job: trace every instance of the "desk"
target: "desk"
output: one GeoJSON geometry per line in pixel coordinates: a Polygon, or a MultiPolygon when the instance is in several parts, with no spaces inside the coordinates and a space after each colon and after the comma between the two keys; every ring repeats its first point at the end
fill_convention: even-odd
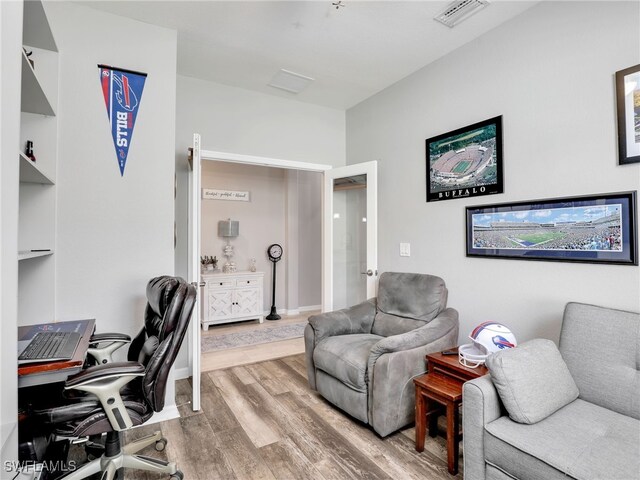
{"type": "Polygon", "coordinates": [[[426,355],[427,367],[427,374],[413,379],[416,387],[416,425],[415,429],[416,441],[416,450],[422,452],[424,448],[427,421],[428,419],[429,435],[435,437],[437,433],[437,418],[444,408],[447,420],[447,461],[449,474],[455,475],[458,471],[458,462],[459,442],[462,435],[459,431],[459,410],[462,400],[462,386],[464,382],[488,374],[488,369],[483,365],[473,369],[461,365],[458,360],[458,355],[443,355],[439,353],[426,355]]]}
{"type": "Polygon", "coordinates": [[[79,372],[83,366],[90,338],[95,328],[95,319],[79,320],[18,327],[18,341],[30,340],[37,333],[41,331],[77,331],[82,335],[72,359],[65,361],[46,362],[21,365],[18,368],[18,384],[19,388],[66,381],[67,377],[79,372]]]}

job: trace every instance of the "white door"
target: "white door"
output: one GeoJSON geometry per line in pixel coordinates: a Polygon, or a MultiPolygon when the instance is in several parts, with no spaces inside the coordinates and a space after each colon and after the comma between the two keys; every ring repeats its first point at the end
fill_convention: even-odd
{"type": "Polygon", "coordinates": [[[332,169],[325,172],[324,189],[324,204],[323,281],[323,311],[330,311],[354,305],[376,295],[377,265],[377,161],[371,161],[332,169]]]}
{"type": "Polygon", "coordinates": [[[189,258],[188,281],[195,285],[197,290],[196,302],[193,311],[191,321],[191,332],[190,339],[192,371],[192,384],[193,390],[192,407],[194,411],[200,410],[200,346],[201,336],[200,327],[201,295],[202,290],[200,286],[200,223],[201,159],[200,134],[194,134],[190,165],[189,186],[189,258]]]}

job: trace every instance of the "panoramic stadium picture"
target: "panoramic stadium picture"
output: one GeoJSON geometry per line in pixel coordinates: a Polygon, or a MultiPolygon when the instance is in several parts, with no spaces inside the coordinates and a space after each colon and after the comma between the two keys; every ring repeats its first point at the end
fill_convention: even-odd
{"type": "Polygon", "coordinates": [[[636,192],[624,192],[622,193],[495,205],[490,205],[466,208],[467,228],[467,256],[493,256],[513,258],[538,259],[637,264],[636,221],[636,192]]]}
{"type": "Polygon", "coordinates": [[[488,248],[563,250],[607,250],[622,251],[622,239],[621,204],[590,207],[575,207],[548,209],[533,211],[524,211],[478,214],[472,216],[473,242],[475,248],[488,248]]]}
{"type": "Polygon", "coordinates": [[[431,138],[426,140],[427,168],[427,201],[434,201],[491,194],[502,193],[502,117],[496,117],[466,127],[431,138]]]}

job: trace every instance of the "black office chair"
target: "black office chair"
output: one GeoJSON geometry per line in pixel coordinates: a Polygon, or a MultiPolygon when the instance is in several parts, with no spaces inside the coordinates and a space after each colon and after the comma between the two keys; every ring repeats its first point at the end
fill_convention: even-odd
{"type": "Polygon", "coordinates": [[[106,434],[104,454],[65,476],[63,480],[80,480],[102,471],[101,480],[113,480],[120,468],[130,468],[169,474],[172,480],[181,480],[183,476],[174,463],[134,454],[154,443],[159,451],[167,444],[160,431],[125,445],[121,445],[121,432],[146,422],[154,413],[163,410],[167,377],[182,343],[192,314],[196,296],[196,288],[178,277],[162,276],[150,280],[147,286],[147,302],[144,327],[131,343],[127,362],[113,362],[90,367],[71,377],[65,382],[65,391],[72,390],[86,392],[78,397],[66,399],[63,404],[36,412],[40,420],[49,424],[56,435],[67,438],[84,437],[106,434]]]}

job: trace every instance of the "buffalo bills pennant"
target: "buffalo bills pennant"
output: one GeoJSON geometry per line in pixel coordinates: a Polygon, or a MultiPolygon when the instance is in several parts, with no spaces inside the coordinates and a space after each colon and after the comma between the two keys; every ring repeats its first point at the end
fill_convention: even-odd
{"type": "Polygon", "coordinates": [[[100,79],[108,116],[110,122],[112,135],[121,176],[123,176],[138,110],[147,74],[98,64],[100,71],[100,79]]]}

